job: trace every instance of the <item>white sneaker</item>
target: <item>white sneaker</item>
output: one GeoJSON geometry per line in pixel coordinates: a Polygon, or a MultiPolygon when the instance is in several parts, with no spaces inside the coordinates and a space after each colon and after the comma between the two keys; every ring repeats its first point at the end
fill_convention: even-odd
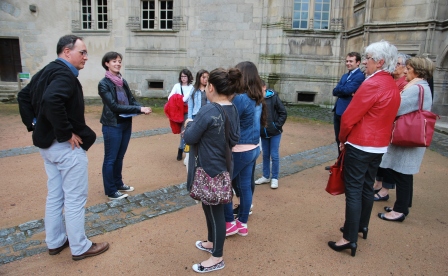
{"type": "Polygon", "coordinates": [[[257,185],[263,184],[265,183],[269,183],[271,180],[262,176],[262,177],[256,180],[255,183],[257,185]]]}
{"type": "Polygon", "coordinates": [[[278,187],[278,179],[272,179],[271,182],[271,188],[273,189],[277,189],[278,187]]]}

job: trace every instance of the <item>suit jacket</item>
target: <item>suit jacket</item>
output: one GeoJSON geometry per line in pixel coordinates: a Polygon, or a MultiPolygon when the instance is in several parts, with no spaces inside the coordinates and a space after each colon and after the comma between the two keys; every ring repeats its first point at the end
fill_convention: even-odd
{"type": "Polygon", "coordinates": [[[335,114],[341,116],[344,112],[352,99],[352,94],[355,93],[365,78],[364,74],[358,69],[351,75],[348,80],[349,72],[343,75],[337,85],[333,90],[333,96],[338,97],[335,104],[333,111],[335,111],[335,114]]]}
{"type": "Polygon", "coordinates": [[[49,64],[34,76],[29,84],[19,92],[18,99],[21,117],[28,130],[33,130],[33,144],[40,148],[49,148],[56,139],[60,143],[65,142],[72,138],[72,133],[81,137],[83,143],[79,146],[87,151],[97,138],[95,132],[86,125],[84,115],[84,100],[82,87],[78,79],[64,62],[57,59],[49,64]],[[34,131],[32,127],[32,119],[37,118],[34,131]]]}

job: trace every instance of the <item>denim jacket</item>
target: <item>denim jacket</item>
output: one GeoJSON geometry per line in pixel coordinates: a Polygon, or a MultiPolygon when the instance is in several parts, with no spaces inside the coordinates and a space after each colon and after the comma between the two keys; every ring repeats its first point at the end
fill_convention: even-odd
{"type": "Polygon", "coordinates": [[[255,100],[249,98],[246,93],[236,95],[232,101],[236,108],[237,108],[240,120],[240,138],[238,144],[259,144],[260,136],[260,121],[262,109],[262,104],[256,105],[255,100]]]}

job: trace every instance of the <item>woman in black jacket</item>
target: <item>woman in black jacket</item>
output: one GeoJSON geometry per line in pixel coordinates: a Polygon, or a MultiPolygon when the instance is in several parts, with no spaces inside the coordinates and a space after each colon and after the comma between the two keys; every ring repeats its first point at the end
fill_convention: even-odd
{"type": "Polygon", "coordinates": [[[149,114],[153,111],[148,107],[142,107],[136,101],[131,92],[127,83],[122,77],[120,73],[122,59],[122,55],[116,52],[107,52],[102,59],[102,65],[106,70],[105,77],[98,83],[98,92],[102,99],[104,105],[101,120],[105,152],[102,170],[105,193],[110,200],[124,198],[129,195],[120,192],[125,192],[134,191],[133,187],[124,184],[122,180],[122,175],[123,159],[130,140],[132,129],[132,117],[140,113],[149,114]]]}
{"type": "Polygon", "coordinates": [[[255,181],[257,185],[271,182],[271,188],[274,189],[278,188],[279,162],[279,150],[282,131],[282,127],[287,119],[287,113],[285,108],[278,96],[273,90],[268,90],[264,81],[262,81],[263,89],[265,96],[265,100],[267,108],[267,126],[263,128],[260,128],[260,134],[262,147],[263,163],[263,176],[255,181]],[[269,177],[271,176],[270,163],[272,158],[272,179],[269,177]]]}

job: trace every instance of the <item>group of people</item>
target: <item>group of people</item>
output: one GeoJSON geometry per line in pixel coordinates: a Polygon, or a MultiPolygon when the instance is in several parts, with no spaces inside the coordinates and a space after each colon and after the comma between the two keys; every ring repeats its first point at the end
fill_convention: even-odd
{"type": "Polygon", "coordinates": [[[340,240],[328,242],[329,247],[336,251],[350,249],[352,257],[356,255],[358,237],[358,233],[362,233],[363,240],[367,238],[369,222],[374,201],[385,201],[389,199],[388,189],[396,186],[396,201],[393,207],[384,206],[385,213],[377,213],[380,220],[404,222],[412,204],[413,190],[413,175],[418,173],[426,147],[406,147],[390,144],[393,123],[397,117],[418,110],[419,106],[419,90],[423,88],[424,98],[423,110],[431,110],[432,94],[428,82],[432,77],[434,65],[430,59],[423,57],[412,57],[398,52],[396,47],[385,41],[380,41],[367,46],[362,60],[365,70],[363,75],[360,71],[361,55],[355,52],[349,53],[346,59],[346,65],[349,72],[343,75],[337,86],[333,89],[333,95],[338,97],[334,109],[334,123],[335,135],[339,153],[345,149],[344,166],[344,178],[346,202],[345,223],[339,230],[344,234],[340,240]]]}
{"type": "MultiPolygon", "coordinates": [[[[201,166],[211,178],[227,169],[226,154],[227,146],[232,149],[233,166],[229,170],[235,195],[240,200],[236,213],[233,202],[215,205],[202,204],[208,232],[207,240],[194,243],[198,249],[211,253],[210,258],[193,266],[194,271],[204,273],[224,268],[223,253],[225,237],[236,234],[248,236],[248,221],[252,206],[255,184],[271,183],[271,188],[278,188],[279,160],[279,148],[283,125],[287,116],[285,108],[274,91],[268,89],[261,79],[254,63],[246,60],[229,69],[218,68],[211,71],[199,70],[194,87],[191,71],[184,69],[179,73],[179,83],[174,86],[170,97],[179,94],[184,108],[181,139],[177,159],[181,160],[185,143],[191,146],[188,161],[190,168],[201,166]],[[254,176],[255,162],[260,153],[260,139],[263,152],[263,176],[255,181],[254,176]],[[227,121],[228,131],[223,131],[227,121]]],[[[379,167],[383,183],[394,183],[397,188],[397,201],[393,207],[384,207],[386,213],[378,213],[379,218],[389,221],[403,221],[409,213],[412,198],[413,176],[418,171],[426,148],[408,148],[390,145],[392,124],[396,117],[418,109],[419,85],[424,89],[424,110],[430,110],[432,99],[427,79],[432,77],[434,66],[428,58],[399,55],[395,46],[381,40],[368,46],[362,60],[360,54],[353,52],[348,54],[346,62],[349,72],[343,76],[333,92],[338,98],[335,107],[335,132],[339,151],[345,151],[344,176],[346,191],[346,213],[342,239],[327,244],[337,252],[348,248],[355,257],[359,232],[366,238],[374,199],[374,182],[379,167]],[[359,68],[361,60],[365,68],[365,78],[359,68]]],[[[74,35],[67,35],[60,38],[57,45],[58,58],[39,71],[18,95],[19,108],[23,123],[32,134],[33,144],[39,147],[48,177],[48,191],[45,214],[46,243],[52,256],[70,246],[73,261],[104,253],[109,247],[108,242],[92,243],[85,234],[84,221],[88,182],[86,151],[95,143],[96,134],[85,124],[83,90],[77,77],[89,56],[82,38],[74,35]]],[[[152,110],[137,103],[121,73],[122,54],[108,51],[101,60],[106,76],[99,82],[98,91],[104,104],[101,119],[104,144],[103,182],[106,195],[111,199],[125,198],[134,188],[122,182],[123,158],[130,140],[133,115],[150,114],[152,110]]],[[[194,169],[189,169],[186,188],[190,189],[194,178],[194,169]]]]}

